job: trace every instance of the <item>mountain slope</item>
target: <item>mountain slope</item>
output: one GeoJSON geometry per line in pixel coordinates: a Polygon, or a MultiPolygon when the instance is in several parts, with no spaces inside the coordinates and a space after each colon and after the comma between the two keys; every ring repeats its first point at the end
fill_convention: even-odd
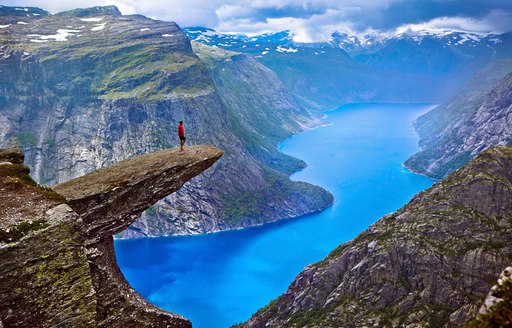
{"type": "Polygon", "coordinates": [[[420,136],[421,151],[406,161],[405,165],[417,172],[439,179],[457,169],[486,148],[496,145],[506,145],[512,143],[512,74],[505,75],[512,71],[512,60],[504,60],[493,63],[480,72],[467,83],[457,96],[417,119],[415,126],[420,136]]]}
{"type": "MultiPolygon", "coordinates": [[[[132,229],[127,236],[205,233],[233,227],[243,227],[254,222],[254,211],[278,213],[277,217],[286,218],[301,215],[324,208],[332,203],[332,196],[320,188],[288,181],[286,174],[303,166],[302,162],[274,152],[266,157],[251,149],[255,147],[270,149],[276,145],[275,138],[269,141],[254,128],[251,121],[242,130],[235,124],[243,116],[225,105],[223,98],[228,96],[218,91],[205,64],[194,54],[189,40],[175,23],[152,20],[140,15],[122,16],[115,7],[98,7],[74,10],[54,15],[43,15],[28,8],[25,17],[13,16],[10,7],[0,7],[0,72],[0,144],[21,143],[33,176],[39,182],[50,185],[65,181],[132,156],[171,147],[176,141],[176,122],[184,120],[189,144],[207,143],[217,145],[227,153],[207,174],[188,183],[171,199],[151,208],[146,215],[157,219],[151,225],[132,229]],[[267,204],[269,188],[285,196],[267,204]],[[248,203],[234,201],[245,195],[258,195],[257,201],[249,197],[248,203]],[[268,158],[287,165],[267,165],[268,158]],[[247,140],[256,140],[249,146],[247,140]],[[172,201],[173,207],[164,206],[172,201]]],[[[284,128],[275,127],[277,135],[286,137],[318,122],[313,116],[295,103],[265,103],[253,98],[253,108],[270,120],[281,117],[292,123],[284,128]]],[[[279,83],[269,75],[252,76],[248,71],[251,79],[263,85],[279,83]]],[[[260,216],[258,223],[276,219],[270,216],[260,216]]],[[[267,94],[274,92],[275,88],[263,88],[267,94]]]]}
{"type": "MultiPolygon", "coordinates": [[[[206,66],[225,109],[232,131],[240,138],[242,147],[249,153],[263,163],[262,177],[266,183],[261,187],[252,189],[248,188],[228,196],[220,196],[222,212],[220,218],[215,217],[198,219],[188,213],[193,213],[195,205],[179,198],[181,191],[160,202],[161,206],[147,213],[132,227],[148,235],[159,235],[163,231],[173,231],[181,228],[185,231],[191,227],[209,227],[213,231],[261,224],[267,221],[272,221],[301,215],[308,212],[321,210],[324,205],[332,203],[332,197],[317,187],[301,182],[292,182],[285,176],[306,165],[301,161],[276,151],[278,142],[314,122],[289,94],[272,72],[249,56],[193,43],[193,49],[206,66]],[[165,220],[166,213],[170,213],[175,217],[184,217],[180,220],[165,220]]],[[[228,176],[234,179],[255,179],[247,176],[247,171],[236,173],[242,175],[237,178],[232,171],[224,172],[224,187],[230,189],[228,176]]],[[[186,201],[194,191],[185,186],[183,194],[186,201]]],[[[219,147],[231,147],[229,140],[225,140],[219,147]]],[[[259,180],[247,181],[245,183],[252,185],[259,180]]],[[[192,199],[200,204],[202,198],[192,199]]],[[[131,236],[131,229],[124,236],[131,236]]]]}
{"type": "Polygon", "coordinates": [[[307,267],[293,282],[286,293],[261,310],[243,326],[250,327],[358,327],[367,326],[390,327],[429,327],[460,326],[475,313],[499,273],[512,259],[512,147],[498,147],[484,152],[468,164],[431,188],[415,196],[411,202],[398,211],[382,218],[352,241],[341,245],[321,262],[307,267]]]}

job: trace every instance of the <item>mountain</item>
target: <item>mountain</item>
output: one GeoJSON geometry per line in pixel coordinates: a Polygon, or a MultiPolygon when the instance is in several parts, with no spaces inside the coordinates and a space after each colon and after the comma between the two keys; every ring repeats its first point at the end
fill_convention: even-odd
{"type": "Polygon", "coordinates": [[[119,269],[114,252],[113,235],[123,230],[139,217],[140,213],[157,200],[177,190],[187,181],[207,169],[221,157],[223,152],[213,146],[193,146],[186,154],[176,148],[135,157],[58,185],[52,189],[37,185],[28,175],[29,169],[23,165],[24,154],[18,149],[0,149],[0,200],[2,205],[0,211],[0,327],[176,327],[191,328],[191,323],[183,317],[160,309],[144,300],[126,281],[119,269]]]}
{"type": "Polygon", "coordinates": [[[420,136],[421,151],[406,161],[405,165],[417,172],[439,179],[459,168],[488,147],[512,144],[512,60],[500,60],[489,65],[469,80],[456,96],[419,118],[415,121],[415,127],[420,136]]]}
{"type": "Polygon", "coordinates": [[[485,151],[462,168],[427,190],[417,195],[403,208],[380,219],[352,241],[342,244],[321,262],[308,266],[296,278],[284,294],[256,313],[243,327],[442,327],[461,326],[465,321],[474,316],[498,275],[512,260],[512,147],[497,147],[485,151]]]}
{"type": "Polygon", "coordinates": [[[315,43],[298,43],[293,41],[293,35],[289,32],[269,33],[252,37],[241,35],[219,33],[211,29],[195,27],[183,29],[191,39],[201,43],[229,50],[251,54],[276,73],[286,86],[307,106],[319,108],[332,108],[348,102],[373,101],[386,101],[435,102],[444,100],[455,92],[463,81],[491,61],[512,57],[512,34],[486,35],[445,30],[439,31],[408,31],[398,34],[372,34],[359,36],[338,32],[333,33],[330,41],[315,43]]]}
{"type": "Polygon", "coordinates": [[[124,236],[133,236],[202,233],[242,227],[319,211],[332,203],[332,196],[323,189],[308,184],[289,181],[287,175],[303,167],[305,163],[275,151],[278,141],[319,123],[318,119],[295,101],[273,73],[254,60],[240,56],[238,61],[225,54],[211,57],[237,73],[228,77],[246,89],[257,84],[259,88],[250,99],[239,103],[228,88],[220,89],[212,77],[213,71],[193,51],[190,41],[175,23],[158,21],[139,15],[122,16],[116,7],[97,7],[73,10],[53,15],[45,14],[40,9],[2,7],[0,14],[0,145],[21,144],[34,179],[44,185],[54,185],[130,157],[171,147],[175,142],[177,121],[184,120],[189,145],[204,143],[216,145],[227,153],[208,173],[189,182],[179,192],[149,209],[144,215],[147,220],[138,227],[131,227],[124,236]],[[247,105],[253,113],[242,112],[247,105]],[[286,125],[276,124],[286,120],[286,125]]]}

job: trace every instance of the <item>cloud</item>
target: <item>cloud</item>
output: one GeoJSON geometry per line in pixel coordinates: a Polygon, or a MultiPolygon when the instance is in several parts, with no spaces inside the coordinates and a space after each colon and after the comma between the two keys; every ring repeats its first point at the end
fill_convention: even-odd
{"type": "Polygon", "coordinates": [[[88,7],[98,5],[117,5],[123,14],[139,13],[155,19],[175,21],[181,26],[201,26],[210,27],[222,32],[235,32],[253,34],[273,31],[290,30],[295,33],[297,41],[318,41],[328,38],[334,30],[353,33],[363,33],[367,31],[390,31],[409,28],[453,28],[463,30],[483,32],[503,32],[512,31],[512,0],[506,0],[351,0],[176,0],[73,0],[3,0],[4,5],[29,6],[41,7],[53,13],[78,7],[88,7]]]}

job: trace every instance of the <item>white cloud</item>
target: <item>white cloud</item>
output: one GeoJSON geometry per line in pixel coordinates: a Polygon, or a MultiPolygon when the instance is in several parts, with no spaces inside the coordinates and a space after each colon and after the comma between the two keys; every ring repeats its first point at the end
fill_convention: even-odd
{"type": "Polygon", "coordinates": [[[430,21],[417,24],[409,24],[403,25],[397,28],[395,33],[400,34],[409,31],[414,31],[428,30],[439,31],[443,30],[468,31],[478,33],[502,33],[510,30],[510,22],[512,22],[512,15],[508,13],[500,11],[493,11],[489,14],[481,19],[476,19],[464,17],[441,17],[430,20],[430,21]],[[504,23],[501,22],[508,22],[508,24],[504,23]]]}
{"type": "Polygon", "coordinates": [[[232,0],[63,0],[3,0],[3,5],[16,6],[32,6],[39,7],[54,13],[65,10],[95,6],[116,5],[123,14],[142,14],[151,18],[176,22],[181,26],[201,26],[210,27],[222,32],[234,32],[250,34],[290,30],[295,34],[295,41],[309,42],[328,39],[333,31],[338,31],[361,34],[366,29],[384,28],[394,30],[398,25],[401,30],[427,28],[449,28],[481,32],[503,32],[512,30],[512,5],[510,0],[498,0],[477,3],[486,11],[478,10],[478,14],[472,13],[467,0],[453,0],[449,1],[429,0],[413,2],[408,0],[232,0]],[[424,5],[416,10],[415,15],[406,15],[397,8],[404,5],[415,6],[424,5]],[[299,10],[287,16],[286,11],[290,8],[299,10]],[[267,12],[273,12],[273,16],[264,17],[267,12]],[[488,12],[487,16],[481,17],[482,12],[488,12]],[[466,5],[469,9],[465,11],[466,5]]]}

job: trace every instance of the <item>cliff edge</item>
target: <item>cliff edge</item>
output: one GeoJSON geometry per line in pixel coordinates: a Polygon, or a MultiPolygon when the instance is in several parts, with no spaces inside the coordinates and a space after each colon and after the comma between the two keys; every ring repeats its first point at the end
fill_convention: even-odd
{"type": "Polygon", "coordinates": [[[190,322],[184,318],[160,309],[148,303],[130,287],[119,270],[115,258],[112,236],[126,228],[138,218],[143,211],[160,199],[177,190],[186,182],[212,165],[222,156],[223,152],[212,146],[193,146],[180,153],[176,148],[136,157],[56,186],[52,189],[39,186],[29,176],[29,169],[23,165],[23,154],[16,148],[0,150],[0,277],[0,327],[42,327],[55,326],[88,327],[191,327],[190,322]]]}

